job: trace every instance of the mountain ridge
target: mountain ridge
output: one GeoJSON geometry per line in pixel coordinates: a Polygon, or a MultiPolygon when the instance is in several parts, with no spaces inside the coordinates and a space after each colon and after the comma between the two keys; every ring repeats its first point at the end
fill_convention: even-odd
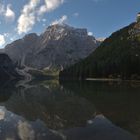
{"type": "Polygon", "coordinates": [[[40,70],[47,69],[55,69],[53,68],[60,70],[79,61],[80,60],[85,58],[101,43],[92,36],[88,36],[87,30],[85,29],[75,28],[65,24],[66,25],[60,25],[56,24],[58,25],[53,25],[48,27],[42,34],[38,36],[37,34],[33,33],[29,34],[25,36],[21,39],[17,40],[6,46],[3,52],[9,55],[9,57],[15,62],[13,63],[18,63],[19,66],[26,66],[35,68],[40,70]]]}
{"type": "Polygon", "coordinates": [[[133,80],[140,79],[140,27],[140,23],[138,22],[134,22],[128,26],[121,29],[115,32],[109,37],[92,53],[84,60],[60,72],[60,79],[77,79],[98,78],[115,78],[133,80]]]}

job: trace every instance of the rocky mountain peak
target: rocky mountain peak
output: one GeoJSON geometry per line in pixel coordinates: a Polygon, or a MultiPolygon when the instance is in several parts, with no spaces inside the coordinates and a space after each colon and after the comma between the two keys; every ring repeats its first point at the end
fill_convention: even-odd
{"type": "Polygon", "coordinates": [[[51,29],[55,30],[64,29],[71,30],[75,28],[70,26],[71,25],[65,24],[56,24],[48,26],[46,30],[51,30],[51,29]]]}
{"type": "Polygon", "coordinates": [[[61,38],[65,37],[66,36],[72,36],[72,35],[76,37],[81,37],[79,38],[83,37],[83,38],[88,36],[87,29],[83,29],[77,28],[72,27],[66,24],[57,24],[53,25],[50,25],[46,30],[41,36],[45,36],[47,39],[51,39],[58,40],[61,38]]]}
{"type": "Polygon", "coordinates": [[[29,34],[24,36],[23,39],[25,41],[36,40],[38,37],[39,36],[35,33],[31,33],[29,34]]]}
{"type": "Polygon", "coordinates": [[[19,62],[17,63],[22,65],[35,68],[37,69],[54,68],[61,69],[73,64],[82,59],[83,59],[89,55],[99,44],[99,42],[92,36],[88,36],[87,29],[77,28],[72,27],[66,24],[55,24],[57,25],[52,25],[47,28],[44,33],[42,33],[39,37],[37,34],[33,33],[26,35],[24,38],[14,42],[5,47],[5,53],[7,53],[14,62],[19,62]]]}

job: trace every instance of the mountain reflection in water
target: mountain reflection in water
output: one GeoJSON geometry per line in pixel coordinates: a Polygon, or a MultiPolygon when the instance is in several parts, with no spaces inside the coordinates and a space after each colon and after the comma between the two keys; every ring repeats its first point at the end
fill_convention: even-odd
{"type": "MultiPolygon", "coordinates": [[[[136,140],[138,135],[138,131],[140,128],[134,119],[138,118],[140,113],[138,114],[134,110],[132,114],[131,106],[133,110],[133,105],[135,104],[130,105],[128,110],[128,99],[130,95],[132,89],[134,97],[135,94],[136,98],[139,90],[140,92],[140,87],[131,88],[126,85],[118,85],[116,84],[110,85],[107,83],[96,83],[90,82],[78,83],[77,82],[61,83],[60,85],[58,81],[33,81],[29,83],[24,85],[14,82],[10,82],[3,85],[0,89],[0,140],[14,139],[15,140],[57,140],[110,140],[116,139],[114,140],[136,140]],[[133,119],[132,115],[136,116],[133,119]],[[129,89],[128,93],[125,92],[129,89]]],[[[133,101],[132,97],[129,101],[133,101]]],[[[136,103],[138,99],[134,102],[136,103]]]]}

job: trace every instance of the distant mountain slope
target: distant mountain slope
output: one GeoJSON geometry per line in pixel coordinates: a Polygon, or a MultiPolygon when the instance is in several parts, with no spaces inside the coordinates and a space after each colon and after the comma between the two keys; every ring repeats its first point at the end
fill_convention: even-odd
{"type": "Polygon", "coordinates": [[[91,55],[84,60],[77,64],[71,67],[66,69],[60,73],[60,78],[63,79],[85,79],[90,77],[91,78],[112,78],[133,79],[140,79],[140,23],[137,22],[130,25],[114,33],[101,44],[91,55]]]}
{"type": "Polygon", "coordinates": [[[26,35],[23,39],[17,40],[10,44],[6,46],[4,52],[8,54],[13,61],[16,62],[21,66],[26,66],[31,67],[42,70],[43,69],[56,69],[61,70],[66,67],[71,65],[88,56],[99,44],[99,42],[92,36],[88,36],[87,30],[85,29],[79,29],[71,27],[67,25],[60,25],[56,24],[58,25],[53,25],[48,27],[44,33],[43,33],[39,36],[33,33],[33,34],[26,35]]]}
{"type": "Polygon", "coordinates": [[[16,68],[12,61],[8,56],[9,55],[3,54],[1,52],[0,57],[0,81],[14,79],[21,78],[21,76],[17,73],[16,68]]]}

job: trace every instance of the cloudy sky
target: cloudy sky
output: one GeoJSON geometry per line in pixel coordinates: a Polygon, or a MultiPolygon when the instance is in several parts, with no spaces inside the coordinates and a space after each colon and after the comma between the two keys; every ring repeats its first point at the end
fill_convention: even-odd
{"type": "Polygon", "coordinates": [[[35,32],[39,34],[45,30],[49,25],[59,23],[66,23],[72,26],[78,27],[87,28],[90,35],[94,34],[93,35],[98,38],[103,38],[109,36],[113,32],[129,24],[134,21],[135,21],[137,12],[140,12],[140,0],[0,0],[0,48],[4,47],[8,43],[12,42],[14,40],[22,37],[28,33],[35,32]]]}

